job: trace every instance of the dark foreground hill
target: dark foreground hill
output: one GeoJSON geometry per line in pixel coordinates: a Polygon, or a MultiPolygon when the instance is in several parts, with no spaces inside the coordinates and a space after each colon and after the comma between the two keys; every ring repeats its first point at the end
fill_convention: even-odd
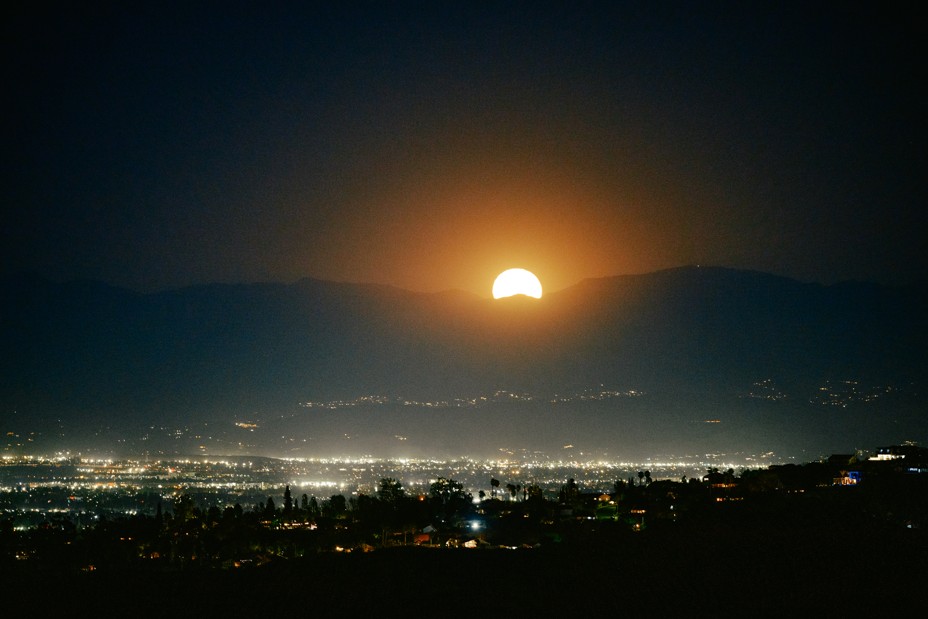
{"type": "Polygon", "coordinates": [[[853,531],[807,531],[787,538],[774,529],[765,535],[740,531],[662,540],[635,537],[553,552],[490,550],[394,549],[362,554],[322,554],[310,560],[235,571],[129,571],[56,574],[19,569],[2,574],[9,592],[4,608],[26,612],[71,612],[84,616],[163,616],[167,607],[178,616],[260,616],[266,613],[360,616],[473,617],[618,616],[655,617],[801,617],[876,614],[887,609],[916,609],[922,604],[920,593],[924,580],[924,535],[855,535],[853,531]]]}
{"type": "Polygon", "coordinates": [[[55,283],[29,276],[0,281],[5,301],[0,318],[0,417],[16,432],[36,431],[67,436],[139,436],[139,431],[179,425],[210,424],[216,433],[232,431],[234,421],[258,421],[258,433],[242,443],[267,450],[260,433],[272,425],[277,436],[310,433],[318,443],[374,427],[370,445],[382,444],[381,438],[420,433],[419,447],[450,442],[441,427],[454,427],[450,443],[479,446],[490,423],[517,439],[528,428],[550,431],[542,447],[573,439],[558,426],[577,426],[582,439],[635,433],[646,427],[674,435],[674,446],[707,430],[694,424],[718,419],[730,437],[767,434],[778,443],[790,435],[844,433],[838,444],[873,444],[883,438],[866,439],[882,427],[888,442],[928,439],[920,392],[926,378],[926,296],[920,288],[894,288],[858,283],[820,286],[754,272],[692,267],[641,275],[588,280],[537,301],[521,298],[492,301],[465,293],[419,294],[389,287],[305,280],[290,284],[212,285],[141,294],[92,282],[55,283]],[[337,418],[330,407],[305,408],[300,403],[346,402],[368,394],[437,404],[500,392],[533,395],[535,408],[458,409],[363,406],[337,418]],[[592,390],[633,391],[645,398],[616,398],[591,410],[577,403],[592,390]],[[578,397],[557,411],[562,422],[536,423],[554,409],[537,404],[565,394],[578,397]]]}

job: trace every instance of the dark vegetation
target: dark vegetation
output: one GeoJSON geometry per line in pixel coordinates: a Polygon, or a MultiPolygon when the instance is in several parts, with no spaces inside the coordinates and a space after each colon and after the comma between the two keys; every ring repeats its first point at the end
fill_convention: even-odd
{"type": "Polygon", "coordinates": [[[167,605],[191,616],[270,609],[385,614],[412,612],[429,616],[560,614],[567,617],[608,614],[665,616],[672,611],[691,616],[820,616],[911,608],[928,573],[928,477],[915,459],[882,462],[813,463],[742,472],[710,470],[702,479],[651,481],[648,472],[616,483],[611,494],[588,493],[568,479],[556,497],[547,498],[537,487],[491,480],[491,492],[477,506],[457,481],[439,478],[424,496],[408,495],[398,480],[383,479],[375,496],[317,498],[284,494],[247,508],[198,505],[186,494],[164,513],[101,519],[80,527],[69,517],[51,518],[37,528],[19,531],[6,519],[0,532],[0,560],[7,607],[37,610],[73,608],[107,615],[128,610],[134,615],[158,614],[167,605]]]}

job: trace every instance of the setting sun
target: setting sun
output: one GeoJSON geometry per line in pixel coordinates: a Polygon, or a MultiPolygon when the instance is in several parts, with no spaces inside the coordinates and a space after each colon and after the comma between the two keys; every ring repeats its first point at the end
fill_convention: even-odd
{"type": "Polygon", "coordinates": [[[501,273],[494,282],[492,289],[492,296],[496,299],[518,295],[523,295],[535,298],[541,298],[542,294],[542,287],[540,281],[534,274],[527,270],[519,268],[512,268],[501,273]]]}

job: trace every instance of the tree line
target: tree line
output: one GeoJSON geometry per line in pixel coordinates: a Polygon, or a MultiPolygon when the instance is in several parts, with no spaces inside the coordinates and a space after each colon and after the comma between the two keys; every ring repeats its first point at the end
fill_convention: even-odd
{"type": "Polygon", "coordinates": [[[775,530],[845,527],[921,528],[928,525],[928,475],[909,475],[889,466],[870,465],[857,488],[837,485],[841,469],[821,462],[741,472],[710,470],[701,478],[655,481],[647,470],[614,484],[608,492],[582,488],[573,478],[565,481],[556,492],[545,492],[536,484],[506,483],[490,478],[490,494],[480,491],[476,500],[457,480],[441,477],[431,483],[427,493],[410,493],[396,478],[382,478],[374,493],[348,497],[338,494],[325,498],[294,494],[287,485],[280,494],[248,506],[202,504],[186,493],[151,514],[51,514],[38,526],[19,531],[11,514],[0,517],[0,562],[8,568],[15,565],[84,569],[155,566],[171,569],[244,567],[285,560],[308,560],[319,553],[368,551],[393,546],[545,548],[566,545],[613,543],[630,535],[703,534],[721,527],[775,530]]]}

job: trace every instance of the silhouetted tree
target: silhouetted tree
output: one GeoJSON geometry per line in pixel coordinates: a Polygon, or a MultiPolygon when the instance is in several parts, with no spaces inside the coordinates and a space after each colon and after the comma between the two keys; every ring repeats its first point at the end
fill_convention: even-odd
{"type": "Polygon", "coordinates": [[[268,498],[263,511],[263,514],[266,519],[273,519],[276,515],[276,507],[272,497],[268,497],[268,498]]]}
{"type": "Polygon", "coordinates": [[[566,483],[561,489],[559,495],[559,501],[565,505],[572,505],[579,499],[579,487],[573,478],[569,478],[566,483]]]}
{"type": "Polygon", "coordinates": [[[466,511],[471,505],[472,496],[464,492],[463,484],[453,479],[440,477],[430,485],[429,495],[433,505],[440,513],[446,517],[451,517],[466,511]]]}
{"type": "Polygon", "coordinates": [[[174,503],[173,509],[174,513],[174,518],[182,522],[192,518],[193,517],[194,505],[193,499],[189,494],[185,493],[174,503]]]}
{"type": "Polygon", "coordinates": [[[429,492],[431,497],[439,499],[444,505],[452,501],[464,498],[466,496],[463,489],[463,485],[456,480],[439,477],[436,481],[431,484],[429,492]]]}
{"type": "Polygon", "coordinates": [[[515,499],[517,491],[517,486],[511,483],[507,483],[506,488],[510,495],[511,499],[515,499]]]}
{"type": "Polygon", "coordinates": [[[616,502],[619,502],[624,496],[626,491],[629,486],[627,483],[620,480],[617,480],[613,485],[613,497],[616,502]]]}
{"type": "Polygon", "coordinates": [[[405,498],[405,490],[400,482],[393,478],[382,478],[379,485],[378,498],[385,503],[390,504],[394,506],[405,498]]]}
{"type": "Polygon", "coordinates": [[[525,487],[526,501],[530,508],[536,511],[544,506],[545,502],[542,489],[536,484],[532,484],[525,487]]]}
{"type": "Polygon", "coordinates": [[[286,485],[284,495],[284,507],[283,509],[285,514],[288,514],[292,511],[293,505],[291,493],[289,486],[290,485],[286,485]]]}
{"type": "Polygon", "coordinates": [[[331,516],[336,517],[341,516],[347,513],[347,499],[342,495],[332,495],[327,503],[329,512],[331,516]]]}

